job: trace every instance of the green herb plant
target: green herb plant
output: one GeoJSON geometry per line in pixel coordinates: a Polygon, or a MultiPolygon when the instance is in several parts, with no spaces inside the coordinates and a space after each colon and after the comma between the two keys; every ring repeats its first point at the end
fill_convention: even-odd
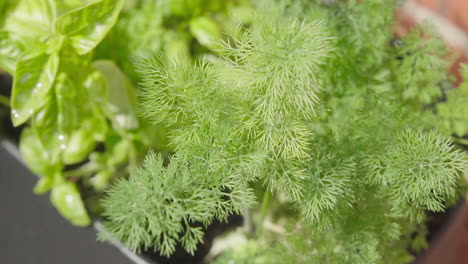
{"type": "Polygon", "coordinates": [[[445,100],[436,104],[436,116],[439,129],[445,133],[445,134],[453,136],[455,142],[465,145],[468,145],[468,140],[465,138],[468,134],[468,107],[467,109],[468,101],[468,65],[465,64],[462,68],[462,75],[465,81],[456,89],[452,89],[446,92],[446,96],[445,100]]]}
{"type": "Polygon", "coordinates": [[[100,192],[108,185],[112,174],[116,173],[119,165],[125,170],[128,164],[136,166],[141,151],[136,146],[142,142],[142,134],[135,108],[136,102],[135,89],[128,79],[111,61],[93,60],[93,52],[114,24],[125,1],[70,1],[24,0],[5,4],[8,11],[3,18],[0,34],[1,48],[1,66],[15,77],[10,101],[12,122],[16,126],[29,124],[22,132],[19,147],[24,159],[32,171],[41,176],[34,190],[37,194],[51,191],[51,201],[61,214],[74,224],[82,226],[89,225],[90,220],[75,182],[81,178],[86,179],[87,185],[100,192]],[[103,153],[94,151],[98,144],[103,144],[107,150],[103,153]]]}
{"type": "Polygon", "coordinates": [[[90,225],[89,211],[104,220],[105,232],[98,234],[101,240],[118,239],[133,251],[151,250],[169,258],[179,245],[193,255],[204,240],[205,231],[214,221],[225,221],[233,214],[243,215],[248,228],[236,230],[245,240],[217,256],[210,256],[214,263],[407,263],[413,260],[407,249],[417,251],[425,247],[426,211],[440,212],[458,199],[462,181],[460,173],[467,169],[468,156],[451,141],[463,142],[468,84],[446,92],[440,84],[452,82],[447,73],[446,48],[428,24],[397,41],[391,31],[397,0],[339,1],[306,1],[298,0],[250,1],[183,0],[73,1],[22,0],[17,3],[5,2],[0,17],[0,65],[15,77],[10,104],[14,126],[25,125],[18,145],[30,169],[42,177],[34,189],[39,194],[51,190],[51,201],[63,216],[76,225],[90,225]]]}
{"type": "Polygon", "coordinates": [[[189,253],[201,238],[191,235],[195,223],[209,224],[215,219],[223,220],[225,207],[236,206],[235,213],[250,207],[252,202],[250,193],[263,193],[258,217],[257,236],[245,246],[257,248],[248,254],[227,254],[216,260],[222,263],[291,263],[352,263],[405,262],[410,259],[403,245],[409,243],[401,237],[420,228],[426,210],[441,211],[447,202],[455,198],[460,173],[466,166],[466,154],[455,149],[449,138],[429,128],[421,108],[436,99],[441,93],[437,83],[445,79],[445,61],[438,57],[443,53],[441,41],[436,38],[428,40],[417,31],[404,38],[401,45],[392,45],[391,25],[395,3],[372,1],[359,4],[352,1],[329,6],[317,3],[296,8],[283,4],[283,10],[270,10],[263,6],[253,13],[248,24],[227,26],[227,39],[217,51],[218,59],[212,62],[205,59],[189,62],[166,59],[162,53],[138,60],[136,64],[141,81],[141,114],[156,125],[167,127],[168,146],[174,150],[167,167],[159,160],[156,165],[153,158],[148,159],[142,171],[114,186],[105,200],[108,230],[136,250],[153,248],[168,256],[173,252],[177,240],[189,253]],[[171,199],[160,199],[137,207],[142,197],[154,197],[155,189],[148,189],[139,181],[153,182],[152,176],[167,173],[172,163],[190,164],[173,175],[183,183],[187,168],[196,183],[208,182],[224,189],[224,182],[215,183],[217,178],[228,179],[233,177],[240,182],[226,191],[239,194],[238,185],[246,192],[241,205],[236,198],[227,199],[222,207],[201,206],[196,202],[204,192],[193,190],[197,184],[160,188],[161,194],[171,193],[171,199]],[[284,241],[279,238],[263,238],[262,225],[268,213],[275,214],[274,204],[281,203],[296,209],[292,217],[283,215],[271,221],[304,222],[303,226],[284,241]],[[145,213],[169,205],[161,217],[145,213]],[[168,215],[178,217],[169,225],[164,223],[168,215]],[[150,233],[135,230],[145,230],[148,225],[154,227],[150,233]],[[186,220],[182,212],[194,217],[186,220]],[[428,74],[436,69],[440,75],[428,74]],[[149,167],[158,171],[149,174],[149,167]],[[206,213],[203,219],[194,216],[206,213]],[[385,10],[374,15],[375,10],[385,10]]]}

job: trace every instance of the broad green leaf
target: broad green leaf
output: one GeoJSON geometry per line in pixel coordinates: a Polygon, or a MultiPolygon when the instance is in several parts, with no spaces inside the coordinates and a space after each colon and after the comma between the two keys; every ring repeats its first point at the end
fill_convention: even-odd
{"type": "Polygon", "coordinates": [[[126,12],[127,11],[137,8],[137,4],[139,4],[140,0],[127,0],[122,10],[126,12]]]}
{"type": "Polygon", "coordinates": [[[49,156],[46,150],[32,128],[25,128],[22,133],[19,146],[20,152],[24,160],[33,173],[34,172],[36,175],[46,176],[50,174],[50,169],[53,165],[49,163],[50,161],[49,156]]]}
{"type": "Polygon", "coordinates": [[[63,152],[62,159],[65,164],[74,164],[79,162],[85,159],[88,155],[94,148],[96,144],[91,131],[87,131],[82,129],[76,131],[72,134],[70,138],[67,142],[63,152]]]}
{"type": "Polygon", "coordinates": [[[200,13],[203,6],[202,4],[202,0],[169,0],[168,2],[170,10],[172,15],[189,17],[190,16],[194,14],[198,14],[200,13]]]}
{"type": "Polygon", "coordinates": [[[118,16],[126,0],[102,0],[100,1],[85,5],[64,14],[57,19],[56,27],[59,32],[69,38],[71,44],[80,55],[88,53],[97,46],[116,22],[118,16]]]}
{"type": "Polygon", "coordinates": [[[85,102],[81,102],[80,97],[82,97],[81,95],[77,95],[77,88],[76,86],[66,73],[62,72],[58,74],[55,82],[54,89],[56,97],[57,105],[57,123],[59,131],[63,134],[69,135],[74,132],[77,126],[78,121],[79,117],[79,106],[83,107],[85,102]]]}
{"type": "Polygon", "coordinates": [[[460,121],[456,120],[453,123],[453,133],[457,136],[462,137],[468,134],[468,125],[466,122],[462,122],[465,120],[460,121]]]}
{"type": "Polygon", "coordinates": [[[104,141],[109,128],[105,112],[107,107],[108,101],[108,87],[106,78],[98,70],[93,70],[84,78],[83,85],[87,92],[88,97],[89,95],[88,102],[93,106],[89,115],[90,117],[87,121],[82,123],[82,127],[86,127],[88,130],[93,132],[92,136],[95,140],[100,141],[104,141]]]}
{"type": "Polygon", "coordinates": [[[97,141],[104,141],[108,132],[109,128],[109,126],[105,115],[99,108],[99,110],[95,108],[90,114],[93,117],[90,117],[87,121],[83,122],[85,127],[90,131],[92,132],[91,136],[97,141]]]}
{"type": "Polygon", "coordinates": [[[34,193],[38,194],[42,194],[48,191],[52,188],[54,179],[53,180],[54,172],[56,167],[55,164],[52,164],[48,154],[48,152],[42,144],[34,130],[31,128],[25,128],[22,133],[20,141],[20,152],[29,169],[37,175],[41,177],[34,187],[34,193]]]}
{"type": "Polygon", "coordinates": [[[59,164],[62,151],[65,147],[66,140],[68,140],[68,135],[62,134],[59,128],[58,119],[58,108],[56,98],[54,94],[50,94],[49,96],[45,97],[44,101],[42,105],[32,117],[31,122],[31,127],[35,132],[37,139],[44,147],[45,152],[47,153],[49,162],[53,164],[59,164]]]}
{"type": "Polygon", "coordinates": [[[52,53],[60,51],[60,49],[61,49],[65,39],[65,37],[57,35],[49,37],[45,43],[45,52],[48,54],[52,54],[52,53]]]}
{"type": "Polygon", "coordinates": [[[11,0],[4,0],[0,1],[0,28],[3,24],[3,22],[7,13],[8,10],[11,6],[12,2],[11,0]]]}
{"type": "Polygon", "coordinates": [[[57,1],[56,4],[57,16],[61,16],[61,15],[71,11],[75,9],[77,9],[85,5],[87,5],[93,2],[96,2],[96,0],[60,0],[62,1],[57,1]]]}
{"type": "Polygon", "coordinates": [[[182,60],[186,60],[190,59],[191,55],[190,54],[190,49],[189,44],[186,40],[180,39],[179,40],[175,40],[167,45],[167,47],[165,50],[166,57],[169,59],[178,61],[182,60]]]}
{"type": "Polygon", "coordinates": [[[62,82],[57,79],[55,89],[56,93],[49,96],[43,107],[41,107],[33,118],[31,123],[38,136],[38,140],[45,146],[50,159],[57,163],[73,164],[84,160],[89,152],[95,147],[95,141],[94,132],[89,124],[94,122],[96,118],[87,108],[87,104],[82,106],[84,108],[81,112],[79,106],[61,93],[65,92],[69,88],[62,88],[57,86],[67,87],[61,78],[62,82]]]}
{"type": "Polygon", "coordinates": [[[219,27],[216,22],[212,19],[208,17],[204,16],[205,17],[200,17],[190,20],[190,29],[192,33],[198,41],[201,44],[211,49],[216,49],[220,46],[219,43],[221,39],[221,33],[219,27]]]}
{"type": "Polygon", "coordinates": [[[94,71],[89,74],[88,74],[84,80],[83,84],[84,86],[87,90],[91,100],[99,104],[103,104],[107,102],[108,96],[108,89],[106,80],[102,74],[98,71],[94,71]]]}
{"type": "Polygon", "coordinates": [[[60,213],[63,216],[68,220],[74,225],[79,226],[87,226],[91,224],[91,221],[87,213],[76,184],[70,182],[66,182],[62,184],[53,188],[51,194],[51,201],[52,203],[60,213]]]}
{"type": "Polygon", "coordinates": [[[95,145],[97,138],[103,138],[106,131],[105,125],[102,125],[104,119],[103,115],[93,111],[85,91],[85,88],[78,85],[62,71],[57,77],[54,86],[55,93],[51,94],[33,118],[32,125],[39,135],[39,140],[43,142],[50,154],[51,159],[68,164],[73,164],[84,160],[95,145]]]}
{"type": "Polygon", "coordinates": [[[111,178],[111,174],[109,171],[105,170],[98,172],[97,174],[90,179],[90,183],[95,190],[99,192],[105,190],[108,186],[111,178]]]}
{"type": "Polygon", "coordinates": [[[121,140],[113,146],[111,156],[110,154],[108,163],[114,165],[116,165],[122,163],[127,160],[128,156],[128,150],[130,147],[128,141],[122,140],[121,140]]]}
{"type": "Polygon", "coordinates": [[[21,55],[23,51],[23,47],[18,43],[13,42],[10,37],[10,33],[6,31],[0,31],[0,66],[9,73],[13,74],[16,68],[16,64],[18,59],[21,55]]]}
{"type": "Polygon", "coordinates": [[[45,40],[53,31],[53,24],[55,17],[55,0],[19,0],[19,1],[16,7],[7,17],[5,21],[4,28],[5,30],[10,32],[15,35],[20,36],[25,39],[40,39],[45,40]]]}
{"type": "Polygon", "coordinates": [[[54,53],[50,55],[42,54],[21,58],[18,63],[16,68],[11,101],[12,113],[11,115],[14,126],[18,126],[27,121],[30,117],[39,107],[44,100],[50,90],[55,79],[59,62],[58,54],[54,53]]]}
{"type": "Polygon", "coordinates": [[[53,177],[43,177],[38,181],[34,187],[33,192],[36,194],[43,194],[50,190],[53,186],[53,177]]]}
{"type": "Polygon", "coordinates": [[[229,4],[231,0],[221,0],[223,1],[217,0],[203,0],[202,2],[203,7],[205,10],[209,10],[211,12],[221,12],[225,9],[227,4],[229,4]]]}
{"type": "Polygon", "coordinates": [[[93,54],[89,53],[85,55],[81,55],[77,53],[71,45],[65,41],[65,42],[60,51],[60,71],[66,73],[71,79],[78,80],[75,82],[81,82],[85,77],[85,75],[89,74],[91,62],[92,62],[93,54]]]}
{"type": "Polygon", "coordinates": [[[165,33],[164,38],[165,42],[164,47],[165,53],[167,58],[171,60],[173,59],[178,61],[185,60],[185,61],[190,60],[191,56],[190,51],[190,42],[193,38],[188,34],[182,34],[177,32],[169,31],[165,33]]]}
{"type": "Polygon", "coordinates": [[[113,122],[121,128],[126,129],[134,129],[138,127],[138,121],[136,117],[136,112],[135,108],[136,104],[136,99],[135,90],[130,81],[112,61],[104,60],[93,62],[93,66],[102,73],[107,83],[108,91],[108,96],[107,113],[113,122]]]}

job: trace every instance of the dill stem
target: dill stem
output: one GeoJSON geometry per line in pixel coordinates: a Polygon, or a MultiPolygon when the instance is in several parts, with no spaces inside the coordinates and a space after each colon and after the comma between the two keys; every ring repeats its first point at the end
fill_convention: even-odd
{"type": "Polygon", "coordinates": [[[0,95],[0,104],[2,104],[8,107],[10,107],[10,99],[7,97],[3,95],[0,95]]]}
{"type": "Polygon", "coordinates": [[[263,230],[264,221],[269,207],[271,198],[271,194],[270,191],[266,190],[263,197],[262,202],[260,218],[258,224],[256,235],[257,238],[262,234],[263,230]]]}
{"type": "Polygon", "coordinates": [[[136,171],[138,166],[137,150],[136,149],[132,142],[131,141],[129,142],[130,146],[130,151],[129,155],[130,161],[130,167],[131,171],[136,171]]]}

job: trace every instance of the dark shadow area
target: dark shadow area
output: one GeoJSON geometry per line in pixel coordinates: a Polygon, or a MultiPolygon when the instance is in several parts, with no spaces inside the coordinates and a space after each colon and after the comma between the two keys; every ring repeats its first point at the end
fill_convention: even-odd
{"type": "Polygon", "coordinates": [[[0,199],[2,203],[2,208],[0,220],[0,263],[11,264],[80,264],[87,263],[92,264],[97,263],[130,264],[130,260],[110,244],[101,243],[96,241],[96,231],[92,228],[80,228],[72,226],[56,212],[49,200],[48,194],[39,196],[32,193],[32,189],[36,181],[36,177],[14,158],[4,147],[0,147],[0,199]]]}

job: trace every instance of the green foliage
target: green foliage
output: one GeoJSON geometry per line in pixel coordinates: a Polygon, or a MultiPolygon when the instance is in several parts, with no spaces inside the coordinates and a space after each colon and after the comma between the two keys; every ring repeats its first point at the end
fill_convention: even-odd
{"type": "Polygon", "coordinates": [[[338,147],[335,147],[324,142],[317,142],[316,152],[306,164],[306,176],[302,181],[304,188],[302,199],[296,204],[306,219],[323,225],[329,227],[338,218],[342,217],[343,209],[347,208],[351,208],[356,196],[355,192],[355,188],[350,188],[353,184],[353,176],[356,175],[357,165],[353,159],[348,157],[340,151],[338,147]],[[322,144],[327,144],[326,147],[320,146],[322,144]]]}
{"type": "MultiPolygon", "coordinates": [[[[393,187],[389,190],[389,194],[396,202],[410,204],[415,207],[424,208],[433,211],[441,211],[444,207],[443,202],[455,196],[455,187],[459,178],[457,173],[463,171],[468,163],[463,159],[467,156],[459,150],[455,151],[453,145],[449,139],[442,136],[434,130],[427,133],[423,133],[419,131],[407,130],[399,134],[394,145],[389,146],[387,152],[378,162],[374,162],[369,169],[373,172],[371,179],[381,185],[393,187]]],[[[399,210],[400,204],[397,204],[395,210],[399,210]]]]}
{"type": "Polygon", "coordinates": [[[57,186],[52,190],[51,195],[51,201],[52,203],[62,215],[74,225],[79,226],[86,226],[90,225],[91,221],[87,213],[83,203],[78,189],[75,183],[67,182],[57,186]]]}
{"type": "Polygon", "coordinates": [[[138,80],[134,67],[128,58],[143,57],[149,57],[157,50],[164,53],[168,59],[177,59],[186,60],[206,53],[218,49],[216,44],[223,37],[221,33],[223,25],[228,18],[228,10],[249,5],[249,1],[241,0],[198,0],[194,1],[178,0],[138,0],[129,1],[116,25],[98,49],[99,56],[111,58],[119,64],[133,79],[138,80]]]}
{"type": "Polygon", "coordinates": [[[427,104],[433,102],[442,95],[440,87],[440,83],[448,79],[447,73],[448,63],[443,57],[448,51],[443,41],[430,25],[426,25],[420,29],[415,30],[400,40],[402,42],[398,48],[396,55],[404,59],[394,61],[395,67],[394,75],[398,77],[396,82],[398,86],[396,88],[402,91],[402,98],[405,100],[415,100],[420,103],[427,104]]]}
{"type": "Polygon", "coordinates": [[[325,85],[333,94],[333,96],[339,98],[345,95],[351,95],[363,89],[365,84],[376,76],[383,64],[388,63],[392,54],[389,53],[389,43],[392,38],[392,33],[389,28],[393,22],[393,18],[397,0],[392,0],[386,1],[378,0],[362,1],[362,3],[353,0],[327,5],[320,4],[321,1],[309,1],[312,3],[305,3],[303,7],[297,8],[300,15],[305,17],[305,19],[323,19],[331,31],[331,35],[335,38],[333,55],[327,64],[326,71],[329,76],[328,81],[331,82],[329,86],[325,85]]]}
{"type": "Polygon", "coordinates": [[[105,36],[112,26],[116,23],[117,17],[125,2],[121,0],[100,0],[102,1],[92,2],[81,6],[68,12],[57,18],[55,27],[59,31],[61,35],[66,36],[70,44],[76,51],[80,55],[86,54],[93,50],[96,46],[105,36]]]}
{"type": "MultiPolygon", "coordinates": [[[[306,152],[310,131],[306,124],[314,115],[314,108],[320,86],[316,73],[321,62],[328,52],[326,45],[328,37],[319,23],[307,24],[292,20],[276,24],[275,17],[257,14],[256,19],[259,23],[253,24],[250,30],[245,32],[241,39],[236,40],[237,46],[233,48],[226,46],[225,59],[231,62],[217,65],[212,65],[205,61],[197,63],[182,61],[168,60],[161,54],[140,61],[137,65],[143,80],[142,103],[142,114],[157,124],[169,127],[169,144],[179,153],[188,153],[189,163],[195,168],[202,165],[217,168],[209,177],[214,185],[222,186],[222,182],[215,183],[216,177],[228,180],[233,177],[244,184],[259,177],[270,177],[265,171],[283,174],[300,174],[294,160],[302,156],[307,156],[306,152]],[[217,155],[219,150],[224,158],[205,160],[193,159],[198,156],[217,155]],[[243,76],[247,78],[233,78],[225,72],[234,72],[236,77],[243,76]],[[271,43],[272,38],[279,38],[274,47],[271,43]],[[277,56],[274,52],[281,52],[283,56],[277,56]],[[273,65],[272,69],[265,68],[269,64],[273,65]],[[282,36],[282,32],[289,32],[286,36],[282,36]],[[315,88],[307,91],[306,86],[315,88]],[[296,55],[291,57],[289,51],[296,55]],[[263,131],[260,127],[268,128],[263,131]]],[[[128,237],[134,231],[124,226],[115,234],[134,247],[138,245],[150,246],[139,237],[128,237]]],[[[283,181],[278,174],[278,180],[272,188],[286,189],[291,196],[298,197],[301,188],[292,182],[287,186],[282,186],[283,181]]],[[[210,219],[218,216],[225,219],[225,214],[204,208],[210,219]]],[[[109,213],[109,219],[112,226],[120,226],[118,217],[109,213]]],[[[107,202],[106,212],[118,210],[112,202],[107,202]]],[[[239,201],[238,208],[248,207],[249,199],[239,201]]],[[[137,193],[133,194],[129,192],[126,196],[136,200],[137,193]]],[[[173,251],[164,249],[163,253],[169,255],[173,251]]],[[[120,200],[111,196],[107,201],[120,200]]],[[[189,170],[195,180],[196,172],[189,170]]],[[[195,192],[203,192],[202,187],[195,192]]],[[[122,188],[116,187],[115,192],[122,188]]],[[[244,186],[246,192],[250,189],[244,186]]],[[[183,170],[177,172],[184,174],[183,170]]]]}
{"type": "Polygon", "coordinates": [[[242,95],[241,101],[235,112],[236,120],[239,124],[238,133],[259,148],[271,153],[275,156],[282,159],[291,159],[307,157],[308,139],[311,133],[306,124],[315,116],[318,102],[318,93],[321,88],[318,72],[320,65],[324,63],[329,51],[329,36],[320,22],[305,23],[295,19],[283,21],[278,21],[278,17],[273,14],[256,13],[252,19],[255,23],[241,35],[240,39],[235,39],[235,48],[226,48],[226,55],[231,58],[233,66],[226,70],[236,72],[232,79],[227,74],[226,79],[236,94],[242,95]]]}
{"type": "Polygon", "coordinates": [[[105,230],[99,237],[104,240],[118,238],[134,251],[153,250],[170,257],[178,244],[193,255],[212,221],[226,221],[230,215],[248,213],[246,223],[253,222],[257,233],[216,259],[217,263],[405,263],[412,260],[406,249],[422,249],[426,230],[422,224],[426,211],[442,211],[448,203],[457,198],[461,172],[467,168],[467,154],[456,149],[447,136],[455,135],[461,143],[466,133],[467,83],[455,90],[441,91],[441,83],[452,82],[447,73],[446,50],[437,34],[428,25],[396,40],[391,29],[398,0],[338,1],[309,1],[295,0],[257,1],[185,0],[83,1],[21,0],[0,5],[0,66],[15,76],[11,104],[12,122],[17,126],[27,124],[21,136],[20,150],[31,169],[42,177],[34,189],[37,194],[51,190],[51,201],[66,218],[76,225],[88,225],[90,220],[77,187],[92,188],[99,203],[85,206],[98,207],[105,222],[105,230]],[[256,196],[267,197],[256,207],[256,196]],[[268,229],[266,223],[280,228],[268,229]]]}
{"type": "MultiPolygon", "coordinates": [[[[288,205],[297,209],[297,216],[312,224],[283,242],[252,242],[256,247],[241,255],[226,255],[219,260],[238,260],[242,263],[270,263],[274,261],[308,263],[324,261],[328,263],[379,263],[384,256],[399,261],[408,259],[403,246],[395,253],[388,251],[402,235],[413,230],[422,219],[425,210],[441,211],[447,200],[453,199],[460,173],[466,166],[466,155],[453,149],[450,141],[435,131],[423,131],[424,120],[412,109],[434,99],[433,94],[423,98],[407,96],[409,89],[433,89],[443,75],[414,75],[415,71],[442,70],[443,63],[431,49],[439,49],[435,40],[426,41],[418,34],[409,35],[402,46],[392,46],[390,28],[394,3],[371,1],[360,4],[351,1],[330,6],[304,5],[304,9],[274,9],[264,8],[252,13],[248,25],[234,23],[228,27],[227,40],[217,50],[220,57],[212,60],[204,59],[194,62],[187,60],[169,59],[161,52],[137,61],[136,67],[141,79],[141,114],[156,125],[167,127],[168,148],[175,152],[167,168],[174,168],[174,179],[189,173],[199,184],[210,178],[215,190],[223,183],[216,180],[234,177],[244,184],[257,180],[267,188],[260,187],[260,192],[273,192],[276,201],[283,197],[288,205]],[[283,13],[300,12],[307,19],[321,18],[326,21],[292,19],[283,13]],[[425,43],[428,49],[416,54],[412,53],[420,43],[425,43]],[[190,172],[178,165],[182,159],[190,165],[190,172]],[[199,177],[195,170],[199,167],[208,172],[199,177]],[[381,8],[385,14],[372,12],[381,8]],[[381,34],[382,27],[388,30],[381,34]],[[212,159],[198,157],[219,157],[212,159]]],[[[157,218],[132,219],[122,217],[133,213],[121,210],[139,199],[143,192],[129,191],[123,186],[133,186],[138,180],[131,178],[125,185],[117,185],[106,200],[106,212],[111,233],[127,242],[133,249],[154,247],[166,255],[171,254],[176,243],[186,243],[181,236],[184,232],[184,216],[179,216],[171,242],[160,241],[158,232],[167,232],[157,218]],[[133,231],[136,222],[160,227],[142,236],[131,236],[144,233],[133,231]],[[119,206],[112,201],[125,200],[115,197],[116,193],[126,197],[125,205],[119,206]],[[161,248],[166,243],[173,246],[161,248]]],[[[198,219],[199,222],[211,222],[219,213],[207,206],[204,211],[208,220],[198,219]]],[[[152,205],[135,207],[151,216],[158,214],[152,205]]],[[[170,204],[165,213],[183,214],[178,204],[170,204]]],[[[194,183],[189,193],[203,194],[206,189],[194,183]]],[[[239,204],[238,208],[247,208],[250,199],[239,204]]],[[[169,184],[164,186],[164,193],[173,193],[169,184]]],[[[193,253],[195,241],[188,251],[193,253]]]]}
{"type": "Polygon", "coordinates": [[[463,139],[462,137],[468,134],[468,66],[464,65],[462,68],[462,72],[465,82],[456,89],[448,90],[446,96],[446,100],[437,104],[436,107],[439,129],[449,135],[455,136],[455,141],[459,142],[466,145],[468,141],[463,139]]]}
{"type": "Polygon", "coordinates": [[[321,238],[317,236],[316,240],[311,240],[312,227],[308,227],[284,237],[270,248],[264,246],[258,243],[251,241],[240,247],[233,252],[220,257],[213,263],[220,264],[230,263],[239,264],[257,264],[280,263],[290,263],[292,259],[296,263],[301,264],[314,263],[374,263],[379,260],[379,256],[375,254],[375,249],[378,243],[373,237],[364,235],[355,235],[345,236],[341,234],[322,234],[321,238]],[[340,236],[340,241],[335,239],[340,236]]]}
{"type": "Polygon", "coordinates": [[[225,101],[211,100],[222,96],[220,89],[221,85],[215,74],[214,67],[205,61],[195,64],[189,62],[170,60],[165,59],[162,55],[156,55],[138,63],[138,68],[143,80],[141,96],[142,100],[141,114],[156,123],[160,123],[173,128],[170,138],[170,143],[174,148],[183,149],[190,145],[210,142],[210,138],[218,126],[217,122],[222,119],[222,106],[227,105],[225,101]]]}
{"type": "MultiPolygon", "coordinates": [[[[93,63],[93,51],[116,22],[119,13],[125,1],[65,1],[35,0],[22,0],[9,5],[1,28],[0,39],[2,43],[0,51],[0,65],[14,76],[11,100],[11,118],[14,126],[28,125],[21,138],[20,149],[30,167],[42,177],[35,189],[36,193],[43,193],[52,189],[51,198],[53,203],[62,214],[73,223],[79,225],[88,225],[90,221],[82,202],[77,187],[69,188],[68,177],[86,177],[105,171],[114,171],[116,164],[111,164],[112,154],[107,154],[109,160],[100,164],[91,161],[74,171],[68,171],[66,165],[86,162],[98,143],[104,143],[109,150],[116,142],[110,143],[108,139],[117,135],[116,141],[126,141],[130,149],[135,149],[134,145],[141,140],[139,135],[129,130],[139,127],[134,108],[135,101],[126,104],[116,98],[125,99],[135,97],[135,89],[126,90],[107,80],[119,77],[118,70],[114,70],[111,77],[106,76],[106,67],[100,67],[103,63],[93,63]],[[75,199],[73,203],[65,202],[66,193],[75,199]]],[[[133,158],[136,162],[137,151],[131,151],[133,158]]],[[[120,162],[129,162],[129,158],[120,162]]]]}
{"type": "Polygon", "coordinates": [[[203,239],[203,230],[201,224],[206,227],[215,219],[225,219],[231,214],[240,213],[254,202],[253,194],[249,187],[238,178],[230,176],[220,164],[225,161],[216,155],[190,157],[183,153],[170,158],[169,165],[166,167],[161,156],[151,152],[147,156],[141,168],[127,180],[122,180],[112,187],[103,203],[106,208],[105,214],[111,221],[106,223],[106,230],[114,237],[122,241],[132,250],[146,249],[153,248],[165,256],[170,256],[174,251],[176,245],[179,241],[187,251],[193,254],[198,245],[203,239]]]}
{"type": "Polygon", "coordinates": [[[39,54],[38,56],[24,57],[18,61],[15,76],[19,77],[14,79],[13,90],[11,101],[12,111],[12,120],[16,126],[20,125],[30,118],[34,111],[39,108],[44,99],[52,87],[53,82],[56,76],[59,62],[57,52],[50,55],[44,54],[39,54]],[[34,94],[36,96],[27,96],[30,94],[34,94]]]}

